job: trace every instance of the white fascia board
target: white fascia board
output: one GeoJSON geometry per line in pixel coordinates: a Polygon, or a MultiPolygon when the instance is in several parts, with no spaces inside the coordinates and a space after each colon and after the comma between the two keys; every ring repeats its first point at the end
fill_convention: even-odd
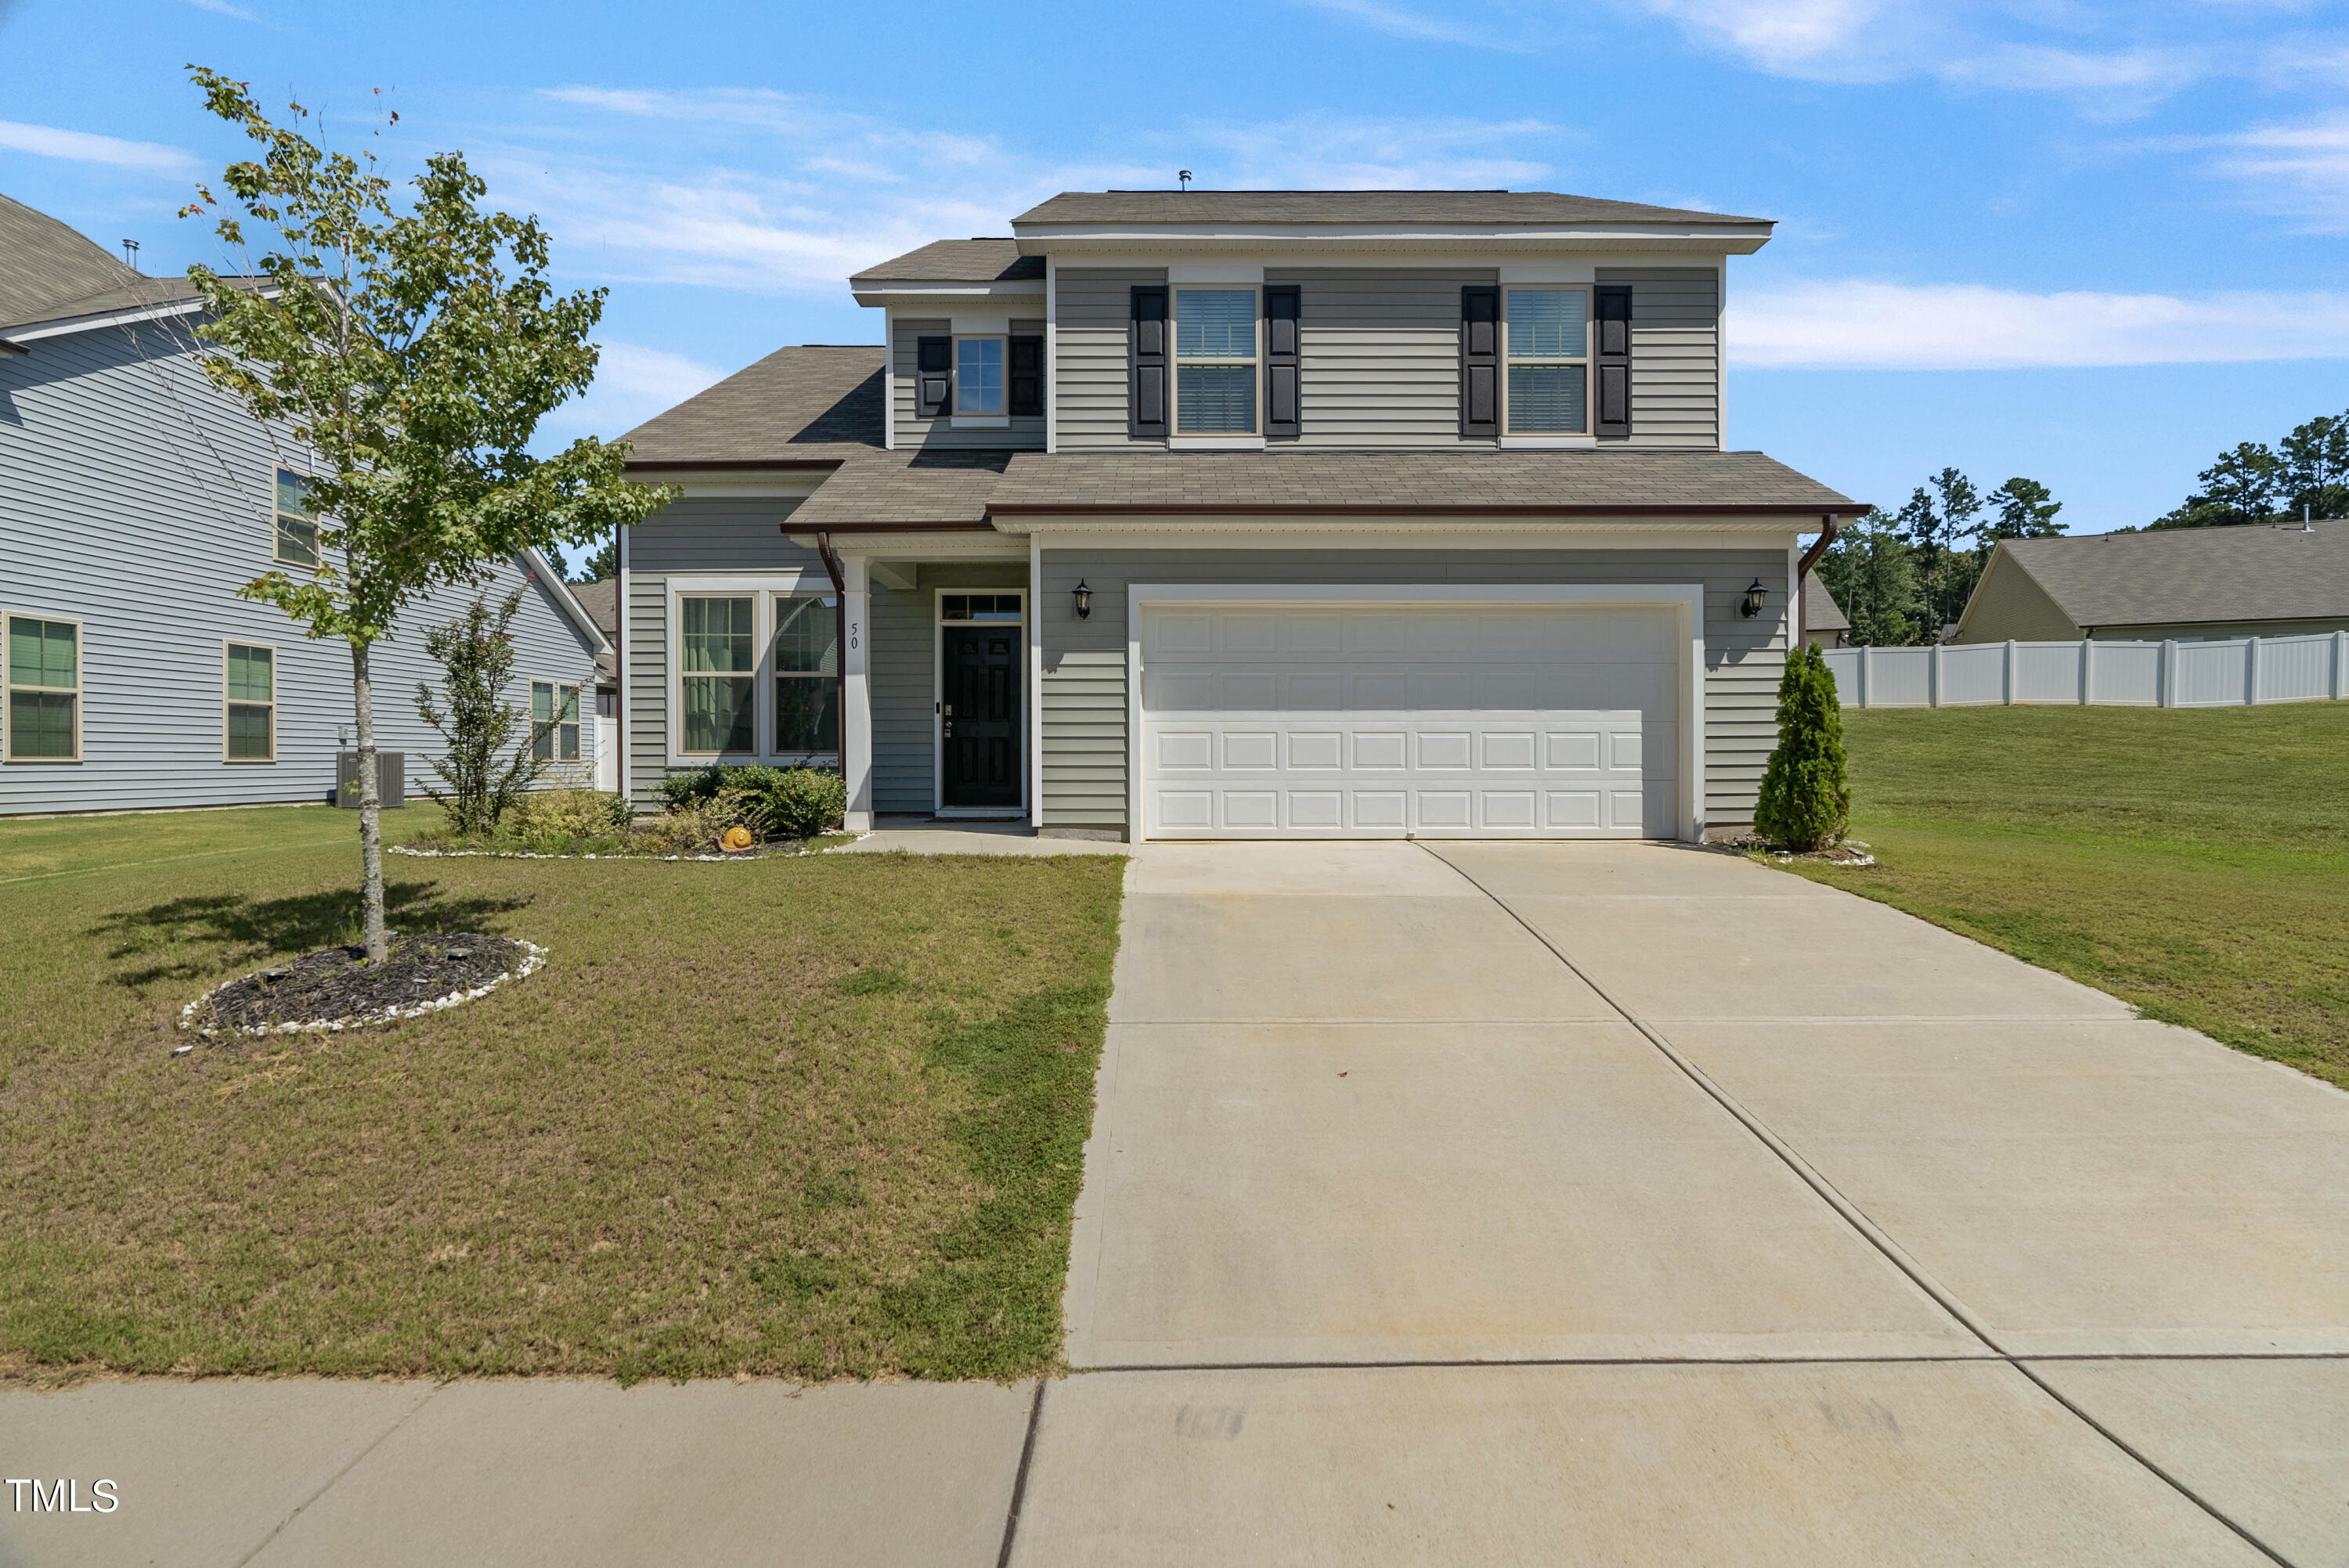
{"type": "Polygon", "coordinates": [[[98,315],[59,319],[11,329],[5,335],[14,345],[108,327],[178,317],[199,313],[204,309],[202,300],[189,300],[98,315]]]}
{"type": "MultiPolygon", "coordinates": [[[[1030,552],[1026,542],[1001,533],[944,530],[936,533],[904,532],[863,535],[850,530],[831,534],[833,549],[844,561],[850,558],[906,562],[954,560],[1026,560],[1030,552]]],[[[809,550],[816,548],[814,532],[790,534],[792,543],[809,550]]]]}
{"type": "Polygon", "coordinates": [[[573,593],[568,583],[538,550],[527,547],[519,553],[525,566],[537,581],[548,585],[560,611],[588,640],[593,654],[611,652],[612,645],[573,593]]]}
{"type": "Polygon", "coordinates": [[[991,283],[969,282],[894,282],[853,285],[853,295],[860,305],[904,308],[905,301],[929,298],[966,301],[975,299],[1032,299],[1040,304],[1046,293],[1042,279],[991,283]]]}
{"type": "MultiPolygon", "coordinates": [[[[1485,269],[1510,273],[1509,282],[1591,283],[1596,269],[1721,266],[1728,253],[1721,244],[1668,252],[1658,250],[1618,252],[1566,244],[1506,251],[1492,249],[1431,252],[1426,249],[1378,248],[1334,243],[1319,247],[1295,247],[1281,253],[1247,253],[1247,264],[1259,264],[1268,271],[1325,267],[1422,269],[1433,263],[1447,268],[1485,269]]],[[[1163,246],[1158,248],[1055,253],[1054,264],[1172,271],[1186,264],[1174,260],[1185,247],[1163,246]]]]}
{"type": "Polygon", "coordinates": [[[1716,253],[1752,253],[1769,241],[1772,226],[1765,224],[1686,225],[1682,224],[1491,225],[1398,224],[1363,225],[1296,224],[1014,224],[1023,255],[1105,251],[1146,252],[1206,249],[1380,246],[1447,250],[1483,248],[1498,251],[1565,247],[1609,251],[1649,249],[1677,253],[1697,249],[1716,253]]]}
{"type": "Polygon", "coordinates": [[[1697,550],[1777,545],[1817,526],[1800,517],[1775,518],[1598,519],[1495,523],[1425,519],[1293,518],[1234,516],[1152,517],[1105,525],[1099,518],[1007,518],[994,521],[1002,535],[1039,537],[1054,549],[1198,549],[1202,550],[1376,549],[1484,550],[1663,548],[1697,550]]]}

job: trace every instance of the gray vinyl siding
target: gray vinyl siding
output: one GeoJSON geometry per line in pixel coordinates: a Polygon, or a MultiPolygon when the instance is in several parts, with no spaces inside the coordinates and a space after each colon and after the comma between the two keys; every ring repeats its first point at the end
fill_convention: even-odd
{"type": "Polygon", "coordinates": [[[1705,590],[1705,806],[1708,830],[1750,823],[1762,772],[1775,740],[1775,696],[1785,660],[1787,555],[1784,548],[1754,547],[1709,551],[1176,551],[1047,550],[1035,597],[1043,615],[1043,821],[1046,827],[1123,828],[1127,821],[1126,594],[1131,583],[1702,583],[1705,590]],[[1751,621],[1738,616],[1736,603],[1755,578],[1773,587],[1764,614],[1751,621]],[[1081,622],[1073,617],[1070,592],[1081,577],[1092,590],[1092,614],[1081,622]]]}
{"type": "Polygon", "coordinates": [[[1161,441],[1133,442],[1128,436],[1128,325],[1132,285],[1166,282],[1165,269],[1060,267],[1056,272],[1055,417],[1059,449],[1068,450],[1103,447],[1163,446],[1161,441]]]}
{"type": "MultiPolygon", "coordinates": [[[[1045,444],[1045,420],[1040,415],[1014,418],[1007,428],[956,428],[951,418],[927,420],[917,418],[916,375],[919,337],[951,335],[950,318],[898,318],[891,348],[895,445],[897,449],[1042,449],[1045,444]]],[[[1042,336],[1046,328],[1043,320],[1011,320],[1011,335],[1042,336]]]]}
{"type": "Polygon", "coordinates": [[[1357,449],[1457,446],[1460,440],[1459,377],[1461,286],[1498,281],[1494,270],[1368,267],[1347,269],[1268,269],[1266,283],[1300,284],[1300,446],[1357,449]]]}
{"type": "Polygon", "coordinates": [[[1599,268],[1595,274],[1599,284],[1632,284],[1632,411],[1630,446],[1713,448],[1720,445],[1720,387],[1719,278],[1713,267],[1696,268],[1599,268]]]}
{"type": "Polygon", "coordinates": [[[800,503],[797,498],[688,498],[629,531],[624,646],[627,668],[626,727],[627,790],[640,811],[660,808],[659,780],[669,771],[667,583],[672,576],[782,577],[788,573],[821,584],[830,593],[828,575],[817,551],[793,545],[779,526],[800,503]]]}
{"type": "Polygon", "coordinates": [[[948,588],[1025,588],[1028,565],[1022,561],[941,563],[920,566],[915,589],[898,591],[875,583],[871,589],[869,683],[873,730],[874,809],[879,814],[923,814],[936,810],[937,725],[936,708],[936,593],[948,588]]]}
{"type": "MultiPolygon", "coordinates": [[[[342,642],[312,642],[277,608],[236,598],[235,589],[272,569],[274,469],[295,455],[202,377],[183,323],[168,321],[36,340],[28,355],[0,357],[0,611],[79,620],[81,628],[83,761],[0,764],[0,815],[323,801],[331,794],[338,732],[354,733],[351,656],[342,642]],[[274,646],[276,761],[231,764],[223,760],[223,642],[274,646]]],[[[423,648],[423,629],[459,615],[474,590],[445,590],[410,606],[371,656],[378,744],[406,754],[409,794],[416,795],[441,743],[416,712],[416,686],[440,674],[423,648]]],[[[581,686],[583,774],[594,757],[593,647],[543,586],[525,586],[521,565],[497,563],[491,593],[523,586],[512,700],[526,703],[529,679],[559,680],[581,686]]]]}

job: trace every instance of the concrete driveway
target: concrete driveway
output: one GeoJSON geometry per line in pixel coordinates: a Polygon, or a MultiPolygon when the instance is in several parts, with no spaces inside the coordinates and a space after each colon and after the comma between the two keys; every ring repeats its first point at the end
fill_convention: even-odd
{"type": "Polygon", "coordinates": [[[1044,1390],[1012,1562],[2349,1563],[2349,1095],[2132,1015],[2116,1001],[1878,905],[1726,856],[1658,844],[1153,845],[1137,856],[1068,1294],[1071,1377],[1044,1390]]]}
{"type": "Polygon", "coordinates": [[[1071,1377],[1019,1386],[638,1386],[599,1383],[129,1382],[54,1395],[0,1393],[0,1477],[118,1477],[117,1512],[0,1512],[0,1564],[67,1563],[1548,1563],[2349,1564],[2349,1096],[2185,1032],[2135,1019],[2115,1001],[1868,902],[1721,855],[1655,844],[1145,845],[1132,863],[1110,1037],[1067,1288],[1071,1377]]]}

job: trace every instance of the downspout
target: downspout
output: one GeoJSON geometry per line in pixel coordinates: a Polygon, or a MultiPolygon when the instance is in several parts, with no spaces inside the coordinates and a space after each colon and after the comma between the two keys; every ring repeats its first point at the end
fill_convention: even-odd
{"type": "Polygon", "coordinates": [[[847,780],[845,734],[847,709],[846,676],[846,596],[843,573],[827,531],[819,531],[815,536],[819,552],[835,592],[836,745],[839,768],[843,782],[847,780]]]}
{"type": "Polygon", "coordinates": [[[1791,608],[1796,630],[1795,645],[1798,648],[1807,638],[1807,632],[1804,584],[1816,562],[1837,536],[1838,529],[1836,516],[1829,514],[1822,516],[1822,533],[1799,559],[1795,575],[1796,603],[1791,608]]]}

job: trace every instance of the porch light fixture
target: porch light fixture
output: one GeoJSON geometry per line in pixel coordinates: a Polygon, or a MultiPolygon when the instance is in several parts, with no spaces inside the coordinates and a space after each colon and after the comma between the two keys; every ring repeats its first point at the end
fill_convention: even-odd
{"type": "Polygon", "coordinates": [[[1750,619],[1758,616],[1764,608],[1766,593],[1764,586],[1757,577],[1741,597],[1738,607],[1741,617],[1750,619]]]}
{"type": "Polygon", "coordinates": [[[1079,620],[1089,619],[1092,607],[1092,590],[1081,577],[1080,583],[1072,591],[1074,613],[1079,620]]]}

